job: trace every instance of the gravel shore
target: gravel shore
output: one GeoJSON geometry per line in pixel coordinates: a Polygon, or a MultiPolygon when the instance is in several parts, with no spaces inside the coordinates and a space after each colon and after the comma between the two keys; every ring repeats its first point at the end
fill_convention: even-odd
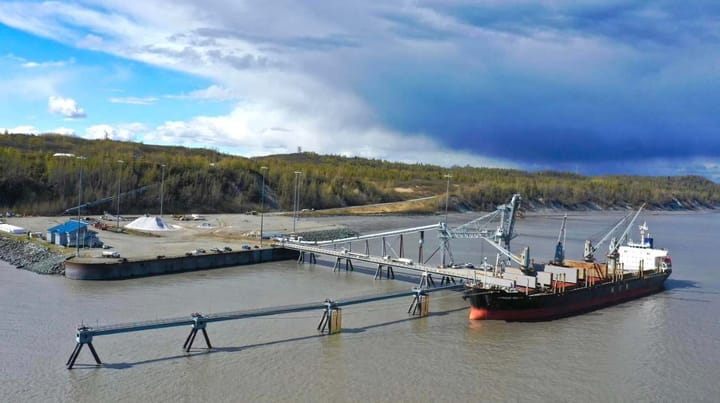
{"type": "Polygon", "coordinates": [[[42,274],[64,274],[64,262],[67,256],[53,251],[45,247],[35,243],[13,237],[4,236],[0,236],[0,260],[8,262],[19,269],[23,269],[42,274]]]}

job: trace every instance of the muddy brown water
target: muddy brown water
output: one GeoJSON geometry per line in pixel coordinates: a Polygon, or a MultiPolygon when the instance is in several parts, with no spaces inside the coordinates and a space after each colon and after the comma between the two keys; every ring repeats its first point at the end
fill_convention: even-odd
{"type": "MultiPolygon", "coordinates": [[[[583,315],[542,323],[471,322],[467,318],[467,305],[456,292],[432,294],[430,317],[412,320],[406,313],[411,300],[399,299],[349,307],[343,310],[343,334],[319,337],[315,329],[322,313],[315,312],[210,324],[208,333],[216,349],[207,352],[200,338],[189,355],[180,348],[190,329],[175,328],[98,337],[93,341],[105,366],[94,368],[89,351],[82,351],[77,369],[67,371],[63,365],[74,348],[74,327],[81,321],[89,326],[180,316],[198,311],[212,313],[411,289],[413,282],[376,280],[362,270],[333,272],[327,259],[315,265],[298,265],[292,261],[110,282],[83,282],[17,270],[0,261],[0,397],[7,402],[96,401],[481,401],[718,401],[720,365],[720,279],[717,258],[720,213],[645,214],[657,246],[670,248],[675,269],[663,293],[583,315]]],[[[553,253],[561,218],[559,214],[529,216],[518,223],[514,249],[530,244],[532,256],[541,261],[553,253]]],[[[568,223],[568,258],[579,258],[584,238],[606,229],[618,218],[617,214],[572,214],[568,223]]],[[[440,217],[412,217],[321,218],[340,221],[363,232],[435,223],[440,217]]],[[[456,241],[452,247],[457,262],[476,261],[490,248],[478,246],[477,241],[456,241]]],[[[451,215],[451,223],[458,224],[476,217],[469,214],[451,215]]],[[[407,239],[406,255],[416,253],[417,242],[407,239]]]]}

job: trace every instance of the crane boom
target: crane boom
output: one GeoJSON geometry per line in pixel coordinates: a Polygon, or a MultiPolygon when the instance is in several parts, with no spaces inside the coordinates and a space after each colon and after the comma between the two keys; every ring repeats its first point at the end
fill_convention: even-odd
{"type": "MultiPolygon", "coordinates": [[[[594,254],[602,244],[612,237],[612,236],[634,213],[634,216],[624,232],[620,239],[624,237],[631,226],[646,204],[644,203],[636,213],[630,212],[621,218],[597,243],[593,245],[592,241],[588,240],[585,243],[584,260],[588,262],[594,261],[594,254]]],[[[616,245],[615,250],[620,245],[616,245]]],[[[613,247],[609,248],[613,250],[613,247]]]]}
{"type": "Polygon", "coordinates": [[[625,229],[621,236],[619,238],[619,242],[615,242],[611,247],[609,253],[612,254],[616,253],[618,249],[623,242],[633,224],[645,206],[644,202],[634,215],[632,219],[625,229]]]}
{"type": "Polygon", "coordinates": [[[564,261],[564,247],[566,239],[566,230],[567,214],[565,214],[562,223],[556,246],[555,254],[553,262],[558,265],[562,265],[564,261]]]}
{"type": "Polygon", "coordinates": [[[520,256],[516,256],[509,250],[505,248],[501,244],[494,241],[494,239],[486,237],[481,237],[481,239],[485,240],[492,246],[497,249],[500,253],[504,255],[520,266],[521,268],[526,269],[530,266],[529,247],[525,247],[522,252],[520,256]]]}

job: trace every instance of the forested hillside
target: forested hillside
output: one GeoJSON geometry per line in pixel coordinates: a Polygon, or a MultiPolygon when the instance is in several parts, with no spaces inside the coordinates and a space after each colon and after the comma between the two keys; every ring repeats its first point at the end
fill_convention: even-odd
{"type": "MultiPolygon", "coordinates": [[[[115,211],[114,195],[121,189],[121,212],[125,214],[158,213],[161,183],[164,182],[164,212],[170,214],[191,212],[242,212],[260,208],[262,173],[265,173],[265,206],[267,210],[292,210],[297,176],[300,209],[320,209],[406,200],[427,196],[445,196],[447,174],[452,175],[450,191],[451,209],[487,210],[508,200],[512,193],[522,193],[524,208],[550,207],[575,209],[596,208],[622,208],[647,202],[650,208],[676,209],[720,206],[720,185],[696,176],[665,177],[608,176],[592,177],[556,172],[526,172],[515,170],[467,167],[446,168],[421,164],[403,164],[384,161],[303,153],[252,158],[226,155],[212,150],[157,146],[107,140],[90,140],[58,135],[40,135],[0,134],[0,209],[16,211],[25,214],[59,214],[77,204],[80,173],[82,168],[82,198],[91,212],[115,211]],[[85,157],[81,159],[56,154],[71,154],[85,157]]],[[[444,208],[444,197],[437,201],[437,209],[444,208]]]]}

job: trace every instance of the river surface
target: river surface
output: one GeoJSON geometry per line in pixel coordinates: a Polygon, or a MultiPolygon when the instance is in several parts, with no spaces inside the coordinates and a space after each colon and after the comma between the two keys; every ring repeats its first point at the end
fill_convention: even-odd
{"type": "MultiPolygon", "coordinates": [[[[670,248],[674,271],[662,293],[579,316],[542,323],[470,322],[466,304],[457,292],[432,293],[429,318],[408,318],[409,297],[343,308],[343,333],[331,336],[319,336],[316,330],[322,311],[208,324],[208,333],[215,349],[206,352],[204,342],[199,336],[190,355],[180,349],[190,328],[174,328],[98,337],[93,342],[105,365],[97,369],[88,350],[82,350],[75,370],[63,367],[74,347],[75,326],[81,322],[91,326],[181,316],[194,312],[213,313],[407,290],[416,284],[398,280],[376,280],[364,270],[332,272],[332,262],[322,259],[315,265],[299,265],[292,261],[110,282],[85,282],[35,274],[0,263],[0,401],[12,402],[170,401],[174,402],[295,401],[322,402],[365,401],[455,401],[716,402],[720,393],[720,276],[718,266],[720,213],[649,213],[640,218],[647,221],[657,246],[670,248]]],[[[537,262],[551,257],[562,217],[557,214],[530,216],[518,221],[514,251],[528,244],[537,262]]],[[[567,258],[579,258],[585,236],[598,238],[619,218],[618,214],[572,214],[568,222],[567,258]]],[[[364,233],[436,223],[440,217],[378,217],[374,218],[335,218],[364,233]]],[[[454,261],[479,263],[480,255],[492,251],[475,240],[452,241],[454,261]]],[[[477,215],[459,213],[450,217],[451,226],[471,220],[477,215]]],[[[417,256],[417,242],[406,240],[406,256],[417,256]]],[[[430,254],[437,240],[426,237],[425,256],[430,254]]],[[[630,235],[638,239],[636,224],[630,235]]]]}

